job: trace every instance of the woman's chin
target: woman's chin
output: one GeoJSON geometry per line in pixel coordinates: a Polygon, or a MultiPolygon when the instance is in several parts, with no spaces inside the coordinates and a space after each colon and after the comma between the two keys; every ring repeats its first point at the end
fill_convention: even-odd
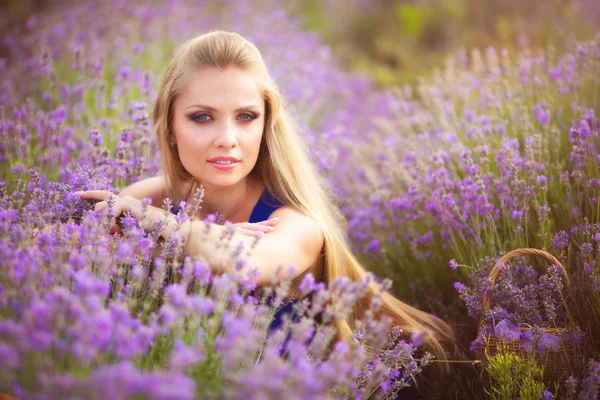
{"type": "Polygon", "coordinates": [[[220,189],[234,186],[248,178],[251,171],[241,170],[242,165],[237,165],[233,170],[221,170],[209,165],[207,169],[202,169],[202,171],[192,172],[191,173],[196,181],[201,183],[205,189],[211,188],[220,189]]]}
{"type": "Polygon", "coordinates": [[[216,188],[221,189],[234,186],[245,178],[237,175],[217,177],[212,176],[208,179],[199,180],[205,188],[216,188]]]}

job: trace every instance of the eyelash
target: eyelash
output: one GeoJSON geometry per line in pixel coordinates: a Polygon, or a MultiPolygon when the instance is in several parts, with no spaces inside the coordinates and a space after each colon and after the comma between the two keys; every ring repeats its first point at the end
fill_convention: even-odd
{"type": "MultiPolygon", "coordinates": [[[[209,120],[201,120],[197,119],[197,118],[205,115],[210,117],[210,115],[206,113],[198,113],[191,116],[192,121],[199,123],[205,123],[211,121],[209,120]]],[[[245,115],[249,115],[250,119],[243,120],[242,122],[250,122],[258,118],[258,115],[257,115],[253,113],[244,113],[239,116],[245,115]]]]}

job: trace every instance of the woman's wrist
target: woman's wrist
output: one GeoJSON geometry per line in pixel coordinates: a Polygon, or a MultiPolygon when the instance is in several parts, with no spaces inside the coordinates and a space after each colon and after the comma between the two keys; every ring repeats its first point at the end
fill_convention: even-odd
{"type": "Polygon", "coordinates": [[[160,237],[166,241],[170,238],[172,234],[176,232],[178,225],[175,214],[169,213],[160,228],[160,237]]]}
{"type": "Polygon", "coordinates": [[[199,220],[193,221],[189,219],[181,224],[178,223],[174,214],[170,214],[167,219],[160,232],[160,237],[166,241],[168,241],[171,236],[176,233],[182,237],[183,243],[182,242],[185,255],[188,255],[190,248],[188,244],[192,237],[197,224],[199,223],[204,224],[199,220]]]}

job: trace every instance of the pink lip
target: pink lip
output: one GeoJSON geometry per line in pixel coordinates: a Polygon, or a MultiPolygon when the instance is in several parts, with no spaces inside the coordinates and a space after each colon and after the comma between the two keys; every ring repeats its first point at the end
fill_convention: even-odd
{"type": "Polygon", "coordinates": [[[215,162],[210,162],[209,160],[209,164],[210,164],[214,167],[219,170],[223,170],[226,171],[231,170],[240,162],[233,162],[230,164],[219,164],[215,162]]]}
{"type": "Polygon", "coordinates": [[[227,157],[219,156],[221,157],[216,157],[208,160],[208,162],[225,161],[239,162],[240,160],[234,157],[227,157]]]}

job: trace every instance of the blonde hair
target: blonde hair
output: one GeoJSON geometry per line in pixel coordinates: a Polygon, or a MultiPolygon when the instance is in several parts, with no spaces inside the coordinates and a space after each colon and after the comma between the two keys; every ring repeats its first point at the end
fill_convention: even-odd
{"type": "MultiPolygon", "coordinates": [[[[346,222],[324,181],[309,158],[306,144],[299,135],[300,129],[289,115],[277,85],[270,75],[258,48],[237,33],[216,30],[198,36],[184,43],[167,66],[153,111],[154,133],[158,138],[167,185],[175,198],[182,198],[184,184],[194,179],[184,168],[174,147],[170,146],[173,118],[173,106],[184,85],[187,72],[204,67],[215,67],[222,70],[230,66],[256,72],[261,83],[265,101],[265,129],[257,162],[253,172],[261,178],[267,190],[282,203],[300,210],[313,219],[323,232],[324,242],[320,259],[323,267],[326,284],[337,277],[344,276],[355,282],[364,280],[367,273],[352,253],[345,235],[346,222]]],[[[441,342],[454,343],[451,329],[445,322],[429,314],[409,306],[381,289],[381,285],[372,280],[367,295],[358,301],[352,313],[344,320],[336,322],[337,340],[346,340],[352,337],[355,324],[369,307],[370,301],[377,293],[381,293],[381,304],[378,315],[386,315],[391,318],[393,324],[402,329],[405,336],[427,331],[424,343],[437,357],[445,359],[445,353],[441,342]]]]}

